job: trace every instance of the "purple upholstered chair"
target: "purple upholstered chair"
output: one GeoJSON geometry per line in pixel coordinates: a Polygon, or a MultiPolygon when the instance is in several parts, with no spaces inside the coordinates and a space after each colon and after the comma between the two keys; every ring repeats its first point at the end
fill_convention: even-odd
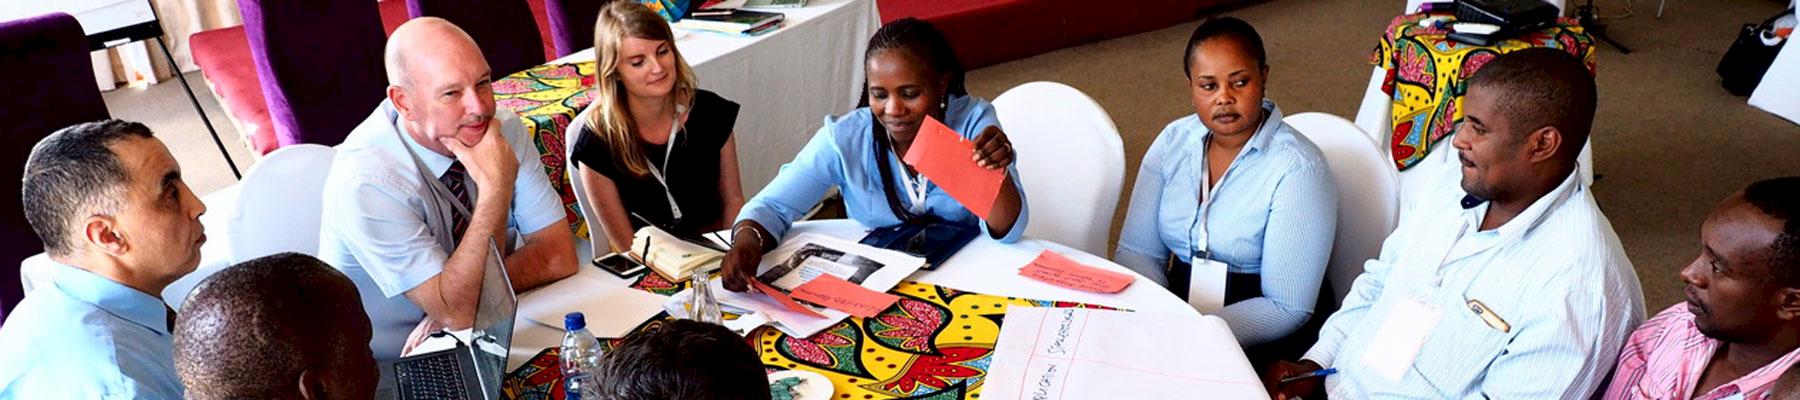
{"type": "Polygon", "coordinates": [[[23,260],[44,250],[41,242],[24,217],[21,196],[24,164],[33,146],[47,135],[66,126],[109,118],[109,113],[98,89],[89,54],[89,44],[78,20],[67,14],[56,13],[0,23],[0,86],[7,93],[0,97],[0,160],[0,179],[6,191],[0,195],[0,260],[0,306],[8,310],[17,305],[23,296],[18,267],[23,260]]]}
{"type": "Polygon", "coordinates": [[[551,37],[556,53],[560,57],[591,47],[594,42],[594,31],[598,11],[613,0],[546,0],[545,5],[551,37]]]}
{"type": "Polygon", "coordinates": [[[541,64],[545,62],[542,43],[530,8],[525,0],[406,0],[411,17],[431,16],[442,18],[461,28],[474,39],[484,55],[495,79],[541,64]]]}
{"type": "Polygon", "coordinates": [[[383,100],[386,86],[383,63],[383,49],[386,37],[376,2],[367,0],[238,0],[249,44],[278,144],[282,146],[300,143],[336,145],[383,100]]]}

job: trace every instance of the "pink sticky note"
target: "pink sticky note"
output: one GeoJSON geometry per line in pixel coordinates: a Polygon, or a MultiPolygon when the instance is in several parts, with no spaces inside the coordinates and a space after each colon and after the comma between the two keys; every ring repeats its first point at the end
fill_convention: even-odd
{"type": "Polygon", "coordinates": [[[1117,293],[1123,290],[1136,279],[1132,275],[1110,271],[1082,264],[1049,250],[1045,250],[1036,259],[1020,270],[1020,275],[1037,280],[1059,286],[1084,291],[1104,293],[1117,293]]]}
{"type": "Polygon", "coordinates": [[[794,301],[789,295],[758,280],[752,279],[752,283],[756,290],[763,293],[790,310],[813,317],[824,318],[825,316],[818,313],[809,308],[794,301]]]}
{"type": "Polygon", "coordinates": [[[889,307],[898,300],[898,296],[878,292],[847,281],[834,275],[822,275],[795,288],[792,294],[794,298],[810,302],[846,312],[852,315],[865,318],[872,317],[889,307]]]}
{"type": "Polygon", "coordinates": [[[963,137],[932,117],[927,116],[909,149],[903,161],[914,168],[980,218],[987,220],[1005,175],[1005,169],[985,169],[972,159],[975,153],[974,142],[963,137]]]}

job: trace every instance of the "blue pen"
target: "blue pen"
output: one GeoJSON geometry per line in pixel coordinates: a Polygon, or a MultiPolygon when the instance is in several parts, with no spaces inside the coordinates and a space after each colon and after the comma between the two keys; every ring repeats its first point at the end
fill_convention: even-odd
{"type": "Polygon", "coordinates": [[[1338,372],[1335,368],[1326,368],[1288,377],[1283,378],[1279,380],[1278,384],[1284,384],[1303,379],[1318,377],[1324,377],[1338,372]]]}

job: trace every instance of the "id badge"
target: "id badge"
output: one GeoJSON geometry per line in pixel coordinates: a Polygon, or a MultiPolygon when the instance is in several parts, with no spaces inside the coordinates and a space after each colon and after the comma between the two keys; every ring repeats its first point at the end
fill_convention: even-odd
{"type": "Polygon", "coordinates": [[[1387,380],[1391,384],[1398,384],[1412,365],[1425,340],[1442,317],[1442,308],[1428,301],[1428,297],[1413,295],[1408,296],[1393,307],[1367,347],[1363,352],[1359,361],[1377,375],[1387,380]]]}
{"type": "Polygon", "coordinates": [[[1214,314],[1224,307],[1228,265],[1222,262],[1197,256],[1192,258],[1190,278],[1188,283],[1187,300],[1191,307],[1202,314],[1214,314]]]}

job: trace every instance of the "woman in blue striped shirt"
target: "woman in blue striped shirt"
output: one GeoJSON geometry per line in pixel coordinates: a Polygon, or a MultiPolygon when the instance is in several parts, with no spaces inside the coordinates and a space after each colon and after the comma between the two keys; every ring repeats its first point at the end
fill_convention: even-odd
{"type": "Polygon", "coordinates": [[[1248,347],[1269,343],[1296,333],[1312,316],[1332,245],[1336,219],[1336,191],[1320,149],[1282,122],[1281,109],[1263,97],[1268,70],[1261,39],[1251,26],[1240,20],[1228,17],[1203,21],[1189,41],[1183,64],[1196,114],[1173,121],[1159,135],[1142,160],[1114,260],[1179,293],[1189,291],[1189,276],[1225,273],[1224,300],[1215,314],[1227,321],[1241,345],[1248,347]]]}
{"type": "Polygon", "coordinates": [[[913,221],[934,220],[980,226],[984,233],[1003,242],[1017,241],[1026,224],[1026,206],[1014,171],[1012,147],[999,126],[991,103],[969,95],[963,84],[963,71],[942,33],[926,22],[910,18],[891,22],[877,31],[865,53],[866,84],[863,107],[836,118],[826,117],[822,128],[791,162],[783,166],[775,179],[744,206],[733,229],[733,245],[723,261],[723,285],[728,290],[745,291],[764,252],[773,249],[792,223],[821,199],[831,187],[840,189],[849,217],[867,227],[885,227],[913,221]],[[901,163],[927,115],[937,119],[976,145],[973,157],[983,167],[1008,171],[986,221],[980,219],[923,176],[901,163]]]}

